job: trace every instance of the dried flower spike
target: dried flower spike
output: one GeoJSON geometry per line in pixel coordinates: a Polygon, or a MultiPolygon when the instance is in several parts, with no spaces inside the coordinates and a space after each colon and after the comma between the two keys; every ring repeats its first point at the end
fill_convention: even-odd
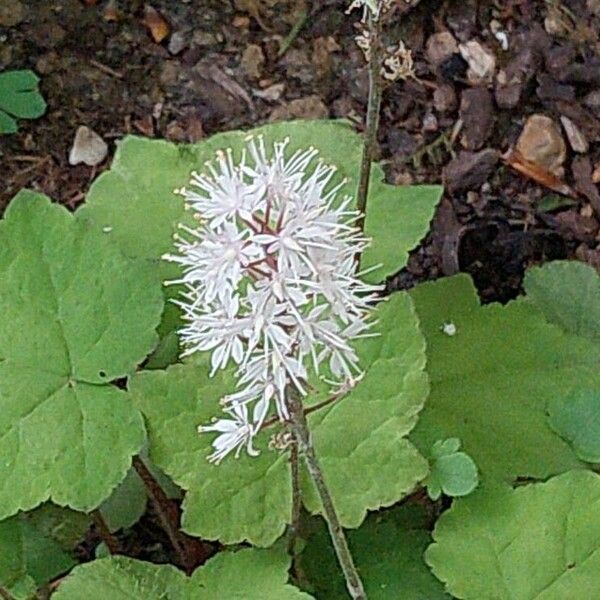
{"type": "Polygon", "coordinates": [[[367,241],[355,224],[358,213],[351,208],[351,197],[337,198],[344,181],[331,185],[337,169],[318,160],[315,148],[299,151],[286,158],[288,139],[267,150],[263,138],[249,138],[240,160],[235,162],[232,150],[218,153],[216,164],[207,164],[207,174],[192,174],[191,188],[178,191],[185,196],[187,205],[200,217],[202,225],[195,229],[183,226],[174,243],[178,252],[163,257],[182,266],[182,278],[169,283],[185,284],[186,292],[177,302],[183,311],[186,324],[180,331],[185,356],[200,351],[211,351],[211,374],[232,364],[237,366],[238,390],[220,401],[229,417],[199,430],[219,432],[210,461],[219,462],[227,453],[246,447],[249,454],[256,454],[251,442],[269,414],[276,414],[281,421],[289,418],[285,389],[292,385],[302,396],[307,393],[308,368],[318,375],[326,363],[329,377],[338,385],[360,377],[359,363],[350,341],[369,334],[367,318],[378,287],[367,285],[358,278],[354,256],[366,247],[367,241]]]}

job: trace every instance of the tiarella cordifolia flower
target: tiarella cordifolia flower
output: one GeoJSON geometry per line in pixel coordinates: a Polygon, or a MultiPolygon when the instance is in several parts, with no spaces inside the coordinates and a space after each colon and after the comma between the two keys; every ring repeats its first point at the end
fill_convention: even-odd
{"type": "Polygon", "coordinates": [[[207,175],[192,174],[191,188],[179,190],[201,223],[197,229],[182,226],[174,241],[178,253],[164,256],[182,267],[182,278],[170,283],[185,284],[186,290],[179,302],[186,324],[180,332],[185,354],[210,350],[212,373],[233,363],[237,367],[238,390],[220,400],[228,417],[198,430],[218,433],[210,460],[218,463],[228,452],[256,454],[251,441],[271,413],[285,421],[289,416],[285,397],[291,386],[302,396],[308,392],[308,370],[318,375],[326,364],[330,384],[343,386],[362,375],[350,341],[369,334],[368,314],[378,288],[361,282],[356,273],[355,255],[366,247],[367,241],[355,224],[358,215],[351,207],[351,197],[338,198],[343,182],[332,184],[336,169],[319,162],[315,148],[299,151],[286,158],[287,141],[276,143],[269,152],[262,138],[249,138],[243,155],[236,164],[231,150],[217,153],[217,165],[207,164],[207,175]]]}

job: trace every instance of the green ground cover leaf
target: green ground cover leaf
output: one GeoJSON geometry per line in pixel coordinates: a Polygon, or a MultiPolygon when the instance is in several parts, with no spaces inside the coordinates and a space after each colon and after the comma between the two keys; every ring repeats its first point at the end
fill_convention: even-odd
{"type": "Polygon", "coordinates": [[[76,563],[72,556],[63,551],[60,545],[24,515],[19,515],[4,521],[0,522],[0,586],[9,591],[16,600],[23,598],[29,598],[36,589],[71,569],[76,563]]]}
{"type": "Polygon", "coordinates": [[[272,550],[243,549],[236,552],[222,551],[193,573],[191,577],[186,577],[184,573],[169,565],[157,565],[123,557],[113,557],[97,560],[78,567],[67,577],[53,597],[57,600],[106,600],[129,600],[133,599],[158,600],[310,600],[310,596],[287,583],[290,560],[285,554],[272,550]]]}
{"type": "Polygon", "coordinates": [[[581,390],[575,393],[565,396],[556,396],[549,399],[548,406],[548,415],[550,426],[564,439],[571,443],[578,457],[582,460],[594,463],[600,463],[600,391],[581,390]]]}
{"type": "MultiPolygon", "coordinates": [[[[251,130],[220,133],[194,145],[176,145],[165,141],[129,136],[120,143],[110,170],[102,174],[92,185],[80,213],[81,217],[88,218],[99,228],[112,227],[114,236],[127,255],[152,259],[158,262],[161,255],[172,249],[172,236],[178,224],[186,220],[183,198],[173,194],[174,189],[187,185],[192,171],[202,171],[207,160],[213,160],[217,150],[231,147],[238,156],[248,134],[263,135],[268,143],[290,138],[290,153],[300,148],[317,147],[324,162],[338,166],[339,180],[345,177],[349,181],[341,193],[356,194],[363,139],[344,121],[319,121],[299,121],[271,124],[251,130]]],[[[383,172],[379,166],[373,168],[373,184],[365,232],[373,238],[373,246],[364,253],[363,266],[385,265],[369,279],[381,280],[404,267],[408,257],[408,253],[426,233],[435,208],[441,198],[442,188],[438,186],[420,186],[400,187],[383,184],[383,172]]],[[[163,273],[173,273],[173,265],[162,264],[163,273]]]]}
{"type": "Polygon", "coordinates": [[[426,481],[428,495],[433,501],[438,500],[443,493],[451,497],[458,497],[468,495],[477,487],[479,480],[477,466],[469,455],[460,451],[460,440],[456,438],[434,442],[431,453],[432,460],[431,471],[426,481]]]}
{"type": "Polygon", "coordinates": [[[146,510],[148,498],[145,487],[135,470],[130,469],[125,478],[113,491],[111,495],[103,502],[99,509],[110,531],[115,532],[123,528],[127,528],[133,526],[142,517],[146,510]]]}
{"type": "Polygon", "coordinates": [[[467,498],[456,500],[451,509],[440,516],[433,535],[435,542],[427,550],[426,559],[435,574],[456,598],[467,600],[577,600],[596,597],[600,584],[600,521],[597,517],[597,509],[600,498],[600,477],[588,471],[575,470],[553,478],[548,481],[514,489],[499,487],[479,490],[467,498]]]}
{"type": "Polygon", "coordinates": [[[428,371],[431,383],[431,393],[411,438],[426,456],[434,441],[457,436],[478,467],[482,478],[511,481],[519,477],[545,478],[582,465],[568,444],[552,431],[547,422],[546,403],[549,398],[600,386],[600,348],[588,340],[568,333],[548,322],[533,304],[521,298],[504,306],[496,304],[480,306],[474,287],[467,276],[462,275],[421,285],[411,291],[428,345],[428,371]],[[456,328],[456,335],[447,335],[442,330],[444,323],[452,323],[456,328]]]}
{"type": "Polygon", "coordinates": [[[539,267],[532,268],[527,271],[523,284],[529,301],[535,305],[544,315],[548,321],[562,327],[566,332],[579,335],[600,342],[600,277],[593,267],[577,261],[554,261],[539,267]]]}
{"type": "Polygon", "coordinates": [[[46,109],[46,104],[38,89],[39,79],[35,73],[29,70],[12,70],[0,73],[0,133],[15,133],[18,129],[17,122],[13,117],[28,119],[33,119],[42,116],[46,109]]]}
{"type": "Polygon", "coordinates": [[[381,265],[381,267],[366,275],[365,279],[372,283],[377,283],[394,274],[406,266],[410,252],[427,233],[431,219],[443,193],[443,187],[435,185],[395,186],[384,183],[384,176],[380,166],[374,165],[365,221],[365,232],[372,240],[371,245],[365,250],[361,263],[361,270],[381,265]]]}
{"type": "MultiPolygon", "coordinates": [[[[360,529],[348,531],[348,543],[370,600],[444,600],[450,598],[444,591],[442,585],[435,578],[423,560],[423,554],[432,539],[427,529],[424,510],[416,506],[404,506],[369,515],[360,529]]],[[[338,600],[347,596],[345,583],[339,568],[326,526],[322,521],[319,528],[308,540],[306,546],[298,558],[300,572],[309,583],[305,588],[321,600],[338,600]]]]}
{"type": "MultiPolygon", "coordinates": [[[[428,392],[425,364],[424,343],[410,297],[399,292],[380,305],[377,311],[379,337],[360,340],[357,350],[366,375],[353,391],[342,400],[310,415],[309,420],[316,448],[343,524],[349,527],[358,527],[368,511],[396,503],[427,475],[427,463],[406,438],[416,421],[428,392]],[[353,493],[347,492],[351,480],[353,493]]],[[[196,426],[220,414],[219,398],[233,390],[235,382],[230,373],[222,372],[209,379],[205,356],[199,364],[176,365],[165,371],[140,372],[132,376],[130,388],[136,404],[145,415],[149,434],[151,459],[185,490],[183,528],[191,534],[230,543],[247,540],[257,545],[270,545],[283,532],[291,513],[291,486],[287,455],[267,450],[269,439],[279,428],[269,428],[256,439],[261,455],[255,459],[242,454],[238,460],[228,456],[218,467],[207,462],[213,435],[197,435],[196,426]]],[[[318,512],[319,505],[311,483],[304,477],[303,495],[308,510],[318,512]]]]}
{"type": "Polygon", "coordinates": [[[91,517],[87,514],[62,507],[47,502],[33,510],[26,513],[21,513],[21,516],[46,537],[54,541],[67,553],[72,552],[76,545],[84,539],[92,521],[91,517]]]}
{"type": "MultiPolygon", "coordinates": [[[[339,180],[348,179],[340,194],[356,194],[363,139],[347,123],[340,121],[303,121],[267,124],[252,130],[220,133],[194,145],[176,145],[166,141],[130,136],[120,142],[111,169],[101,175],[92,185],[78,216],[100,230],[110,229],[110,234],[127,256],[150,259],[162,279],[174,279],[179,275],[178,266],[160,259],[163,254],[173,250],[173,236],[180,223],[189,223],[192,216],[184,210],[184,199],[172,191],[188,184],[192,170],[202,171],[206,161],[214,159],[216,150],[231,147],[238,156],[249,134],[264,135],[267,143],[290,138],[289,152],[313,146],[319,149],[322,160],[338,167],[339,180]]],[[[405,267],[408,253],[425,236],[442,192],[441,186],[391,186],[383,183],[384,175],[380,166],[374,165],[372,177],[372,190],[366,222],[366,234],[373,238],[372,246],[365,251],[362,262],[363,269],[383,265],[365,277],[370,281],[379,281],[405,267]]],[[[177,360],[179,349],[174,331],[180,324],[177,311],[167,308],[160,333],[161,342],[149,362],[149,368],[163,368],[177,360]]],[[[164,291],[169,299],[178,295],[177,287],[170,286],[164,291]]]]}
{"type": "Polygon", "coordinates": [[[83,511],[91,510],[104,500],[127,473],[132,455],[139,451],[145,439],[143,421],[127,393],[110,384],[111,380],[128,375],[156,344],[156,329],[162,312],[163,300],[159,282],[149,264],[124,258],[117,248],[107,239],[40,194],[24,191],[11,202],[0,225],[0,457],[0,518],[34,507],[47,499],[83,511]]]}

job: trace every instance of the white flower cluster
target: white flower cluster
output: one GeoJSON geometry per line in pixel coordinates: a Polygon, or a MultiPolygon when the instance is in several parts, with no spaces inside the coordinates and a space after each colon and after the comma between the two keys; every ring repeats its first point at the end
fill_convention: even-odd
{"type": "Polygon", "coordinates": [[[192,173],[191,189],[178,190],[201,223],[197,229],[181,226],[182,234],[176,236],[175,245],[179,253],[163,257],[182,266],[183,276],[173,283],[183,283],[187,289],[179,302],[187,325],[179,331],[186,355],[199,351],[211,351],[212,374],[234,362],[237,367],[238,390],[220,401],[228,416],[198,430],[218,432],[210,460],[216,463],[234,449],[237,457],[244,446],[251,455],[257,454],[251,442],[273,408],[281,421],[289,418],[285,389],[291,385],[301,394],[306,395],[307,366],[317,374],[325,361],[336,383],[344,383],[360,375],[357,357],[349,340],[369,334],[366,319],[378,287],[367,285],[357,278],[355,257],[368,243],[355,224],[358,214],[350,208],[352,198],[338,199],[338,192],[345,182],[330,186],[336,169],[317,160],[317,150],[311,148],[286,157],[287,139],[267,151],[263,138],[249,138],[240,162],[235,164],[232,150],[217,153],[217,165],[207,163],[207,175],[192,173]]]}

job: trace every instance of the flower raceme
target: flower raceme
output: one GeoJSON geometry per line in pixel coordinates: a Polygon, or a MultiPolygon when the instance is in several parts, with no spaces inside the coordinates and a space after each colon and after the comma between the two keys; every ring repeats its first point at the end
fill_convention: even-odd
{"type": "Polygon", "coordinates": [[[237,369],[238,390],[220,400],[227,417],[199,427],[199,432],[218,432],[209,461],[218,463],[233,450],[238,457],[242,449],[256,456],[252,441],[270,414],[275,413],[282,422],[289,418],[286,395],[291,385],[302,397],[308,393],[308,369],[318,375],[327,364],[329,384],[346,386],[362,374],[350,340],[370,335],[367,318],[379,287],[363,283],[356,272],[355,256],[369,243],[355,224],[359,214],[351,208],[352,197],[338,198],[345,181],[332,185],[336,169],[318,160],[316,149],[299,150],[286,158],[287,140],[267,150],[263,138],[249,138],[240,161],[235,163],[232,150],[218,152],[216,164],[207,163],[207,174],[193,173],[190,187],[178,190],[200,223],[196,229],[181,225],[181,233],[175,236],[176,253],[163,257],[182,266],[182,278],[167,283],[185,284],[185,291],[177,303],[181,307],[186,325],[179,331],[185,355],[203,351],[211,351],[211,375],[233,363],[237,369]]]}

